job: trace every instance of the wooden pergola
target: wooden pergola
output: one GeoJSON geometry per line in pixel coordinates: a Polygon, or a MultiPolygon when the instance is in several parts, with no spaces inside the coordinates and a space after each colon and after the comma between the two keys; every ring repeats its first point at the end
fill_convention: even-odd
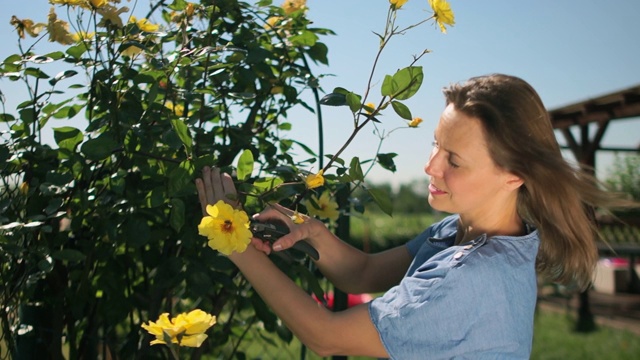
{"type": "Polygon", "coordinates": [[[640,152],[640,133],[637,134],[639,143],[635,148],[622,147],[618,148],[612,147],[602,147],[600,143],[611,121],[636,117],[640,117],[640,84],[636,86],[579,102],[549,111],[553,127],[561,131],[566,141],[568,147],[572,152],[577,160],[581,163],[595,168],[595,154],[599,151],[640,152]],[[579,127],[579,139],[569,130],[574,127],[579,127]],[[596,130],[592,137],[589,131],[596,125],[596,130]]]}
{"type": "MultiPolygon", "coordinates": [[[[601,151],[632,152],[640,152],[640,131],[637,135],[639,144],[634,148],[626,147],[604,147],[600,145],[609,124],[613,121],[637,117],[640,121],[640,85],[632,87],[565,106],[549,111],[553,127],[562,133],[566,141],[566,146],[573,154],[578,162],[588,166],[595,171],[596,165],[596,152],[601,151]],[[570,129],[578,127],[578,139],[570,129]],[[595,127],[595,133],[590,133],[595,127]]],[[[634,269],[635,256],[640,255],[640,246],[636,243],[628,244],[625,240],[624,244],[600,244],[599,248],[602,255],[625,255],[630,257],[629,269],[631,276],[629,283],[629,291],[636,293],[640,292],[640,280],[634,269]]],[[[579,296],[578,321],[578,329],[582,331],[591,331],[594,327],[594,321],[590,308],[588,291],[582,291],[579,296]]],[[[600,222],[600,226],[604,225],[600,222]]]]}

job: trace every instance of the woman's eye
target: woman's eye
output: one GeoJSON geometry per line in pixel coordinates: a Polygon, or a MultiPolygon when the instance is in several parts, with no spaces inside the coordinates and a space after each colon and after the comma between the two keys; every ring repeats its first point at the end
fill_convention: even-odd
{"type": "Polygon", "coordinates": [[[460,166],[456,164],[449,158],[448,161],[449,165],[453,168],[457,168],[460,166]]]}

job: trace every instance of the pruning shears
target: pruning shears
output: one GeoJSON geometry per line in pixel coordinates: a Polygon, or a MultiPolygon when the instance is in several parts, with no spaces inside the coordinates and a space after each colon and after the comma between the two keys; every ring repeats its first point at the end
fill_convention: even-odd
{"type": "MultiPolygon", "coordinates": [[[[261,240],[273,243],[281,237],[289,233],[289,228],[284,223],[271,221],[269,222],[260,222],[252,220],[250,224],[250,229],[254,237],[260,238],[261,240]]],[[[295,243],[292,248],[300,251],[306,254],[316,261],[319,260],[319,254],[317,250],[305,240],[302,240],[295,243]]]]}

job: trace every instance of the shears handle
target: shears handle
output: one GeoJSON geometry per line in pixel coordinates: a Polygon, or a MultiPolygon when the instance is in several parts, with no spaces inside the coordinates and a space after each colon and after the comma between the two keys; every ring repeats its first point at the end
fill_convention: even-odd
{"type": "MultiPolygon", "coordinates": [[[[266,222],[259,222],[252,219],[250,226],[250,228],[254,236],[263,240],[272,243],[279,239],[281,237],[289,233],[289,228],[283,223],[274,221],[266,222]]],[[[292,248],[300,251],[306,254],[316,261],[319,260],[319,253],[314,247],[305,240],[302,240],[295,243],[292,248]]]]}

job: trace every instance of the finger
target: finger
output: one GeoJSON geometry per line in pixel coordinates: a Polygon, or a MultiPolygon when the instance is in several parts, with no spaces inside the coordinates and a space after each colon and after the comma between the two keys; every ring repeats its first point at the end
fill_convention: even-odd
{"type": "Polygon", "coordinates": [[[206,203],[211,205],[215,204],[215,197],[213,191],[211,173],[211,168],[207,166],[205,166],[202,171],[202,179],[204,184],[204,188],[206,200],[206,203]]]}
{"type": "Polygon", "coordinates": [[[276,241],[272,245],[272,249],[275,251],[280,251],[285,250],[290,248],[297,242],[305,238],[305,236],[302,236],[300,231],[295,231],[295,230],[281,237],[276,241]]]}
{"type": "Polygon", "coordinates": [[[203,215],[206,215],[206,207],[208,203],[207,200],[205,186],[203,180],[197,177],[196,182],[195,180],[198,196],[198,198],[201,205],[203,215]]]}
{"type": "Polygon", "coordinates": [[[226,201],[226,195],[224,190],[220,173],[220,169],[216,167],[211,169],[211,175],[210,180],[212,184],[213,196],[216,202],[220,200],[226,201]]]}
{"type": "Polygon", "coordinates": [[[226,202],[230,203],[233,207],[238,208],[239,204],[237,197],[237,192],[232,177],[226,173],[222,173],[220,177],[224,199],[226,202]]]}
{"type": "Polygon", "coordinates": [[[263,241],[260,239],[256,238],[252,238],[251,243],[256,249],[268,255],[271,253],[271,247],[268,243],[263,241]]]}

